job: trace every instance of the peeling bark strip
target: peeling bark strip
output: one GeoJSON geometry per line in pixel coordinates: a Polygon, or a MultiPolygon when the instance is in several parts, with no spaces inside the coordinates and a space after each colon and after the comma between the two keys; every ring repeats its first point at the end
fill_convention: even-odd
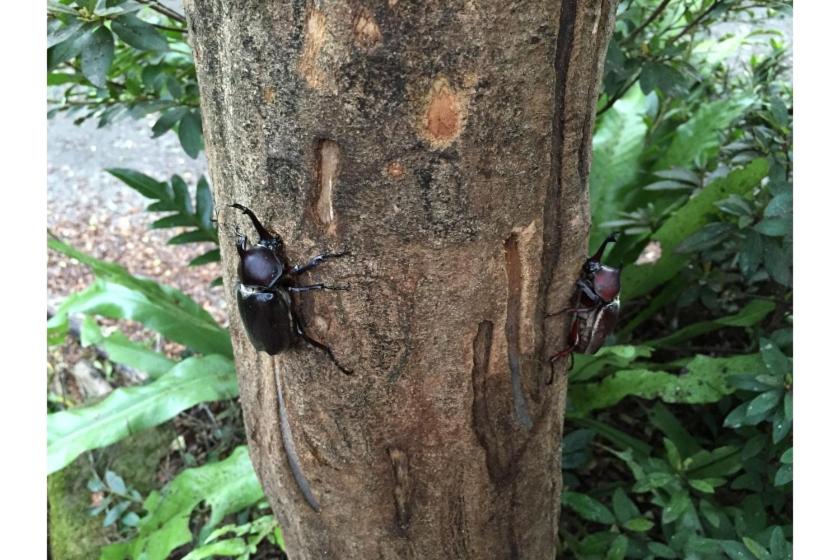
{"type": "MultiPolygon", "coordinates": [[[[312,282],[351,283],[351,291],[300,297],[301,311],[312,337],[330,346],[356,373],[351,379],[323,367],[322,357],[300,346],[281,356],[284,422],[278,423],[271,362],[255,355],[234,312],[230,323],[251,460],[283,529],[289,556],[298,560],[333,558],[484,560],[500,558],[547,559],[554,556],[561,478],[559,452],[565,396],[562,382],[546,388],[548,354],[562,344],[562,322],[543,322],[544,310],[561,308],[570,295],[586,246],[588,211],[586,190],[593,111],[616,0],[454,0],[450,2],[315,0],[240,3],[221,0],[184,0],[201,93],[203,128],[216,204],[245,200],[281,232],[295,262],[324,249],[347,248],[353,255],[310,273],[312,282]],[[304,501],[283,456],[292,429],[308,447],[298,458],[301,489],[313,481],[323,509],[316,514],[304,501]]],[[[233,240],[222,234],[220,246],[227,287],[235,284],[236,255],[233,240]]],[[[229,309],[236,309],[233,290],[227,290],[229,309]]]]}
{"type": "Polygon", "coordinates": [[[318,179],[319,188],[316,200],[316,214],[321,223],[327,226],[327,233],[334,234],[336,229],[333,202],[333,188],[337,179],[340,160],[340,150],[338,144],[330,139],[319,140],[317,147],[317,155],[318,165],[316,175],[318,179]]]}
{"type": "Polygon", "coordinates": [[[518,237],[517,233],[512,233],[504,243],[505,257],[505,267],[508,285],[506,331],[508,351],[508,357],[515,415],[519,423],[528,430],[532,428],[533,422],[530,416],[522,385],[522,364],[520,344],[520,319],[522,304],[522,273],[518,237]]]}
{"type": "Polygon", "coordinates": [[[305,476],[302,471],[300,464],[300,460],[296,450],[290,423],[288,419],[283,392],[279,366],[276,359],[271,359],[274,363],[274,367],[276,390],[278,404],[281,434],[283,441],[283,446],[290,469],[297,484],[307,502],[316,512],[320,511],[320,505],[315,497],[305,476]]]}
{"type": "Polygon", "coordinates": [[[393,468],[394,484],[394,498],[397,514],[397,520],[400,528],[404,530],[408,527],[410,519],[409,500],[410,502],[409,468],[408,459],[405,453],[401,450],[397,448],[390,448],[388,451],[393,468]]]}

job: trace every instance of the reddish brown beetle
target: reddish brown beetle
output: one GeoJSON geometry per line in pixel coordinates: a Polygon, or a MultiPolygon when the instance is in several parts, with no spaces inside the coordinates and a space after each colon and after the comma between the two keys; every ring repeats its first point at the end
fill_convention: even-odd
{"type": "Polygon", "coordinates": [[[568,346],[550,357],[552,372],[549,384],[553,382],[554,374],[554,363],[559,359],[570,355],[574,352],[592,354],[598,351],[617,325],[620,307],[619,299],[621,267],[615,268],[604,265],[601,261],[607,244],[617,241],[618,235],[616,231],[607,237],[594,255],[588,258],[584,263],[570,307],[549,315],[550,317],[568,313],[573,315],[567,338],[568,346]]]}

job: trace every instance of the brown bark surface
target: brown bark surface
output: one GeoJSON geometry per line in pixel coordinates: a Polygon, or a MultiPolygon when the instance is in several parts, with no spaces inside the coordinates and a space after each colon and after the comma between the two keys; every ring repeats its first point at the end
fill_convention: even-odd
{"type": "Polygon", "coordinates": [[[301,262],[322,250],[348,248],[354,256],[329,262],[310,274],[312,282],[352,283],[351,291],[305,294],[298,298],[310,335],[330,345],[340,362],[356,372],[346,377],[321,353],[303,345],[278,357],[290,421],[302,467],[322,508],[319,514],[308,507],[292,477],[282,446],[272,357],[254,352],[234,312],[231,323],[251,458],[280,522],[291,558],[381,559],[553,558],[561,487],[560,449],[566,393],[560,364],[557,381],[549,386],[547,356],[563,346],[563,321],[544,320],[545,311],[564,308],[585,255],[589,221],[587,186],[592,124],[605,51],[612,31],[615,0],[496,0],[356,2],[347,0],[250,2],[187,0],[186,5],[201,90],[205,137],[220,225],[229,309],[236,310],[233,224],[249,225],[226,205],[243,203],[284,237],[292,261],[301,262]]]}

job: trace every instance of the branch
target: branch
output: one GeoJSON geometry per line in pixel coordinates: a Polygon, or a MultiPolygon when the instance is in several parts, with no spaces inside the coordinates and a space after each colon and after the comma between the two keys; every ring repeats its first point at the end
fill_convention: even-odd
{"type": "Polygon", "coordinates": [[[156,0],[136,0],[140,3],[146,5],[151,9],[168,17],[182,23],[186,23],[186,17],[162,4],[156,0]]]}
{"type": "Polygon", "coordinates": [[[626,44],[633,40],[636,36],[653,22],[665,9],[671,0],[663,0],[654,10],[647,19],[622,41],[623,44],[626,44]]]}

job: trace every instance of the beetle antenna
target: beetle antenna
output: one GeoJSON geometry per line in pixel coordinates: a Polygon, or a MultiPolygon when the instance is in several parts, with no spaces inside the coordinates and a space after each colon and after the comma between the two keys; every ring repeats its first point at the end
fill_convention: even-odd
{"type": "Polygon", "coordinates": [[[271,235],[268,230],[264,227],[254,213],[248,208],[235,202],[229,206],[238,209],[248,216],[252,222],[260,238],[260,241],[266,241],[274,239],[276,236],[271,235]]]}
{"type": "Polygon", "coordinates": [[[597,251],[589,260],[597,261],[599,262],[602,260],[603,254],[608,244],[617,242],[619,233],[617,232],[612,232],[603,242],[597,251]]]}

